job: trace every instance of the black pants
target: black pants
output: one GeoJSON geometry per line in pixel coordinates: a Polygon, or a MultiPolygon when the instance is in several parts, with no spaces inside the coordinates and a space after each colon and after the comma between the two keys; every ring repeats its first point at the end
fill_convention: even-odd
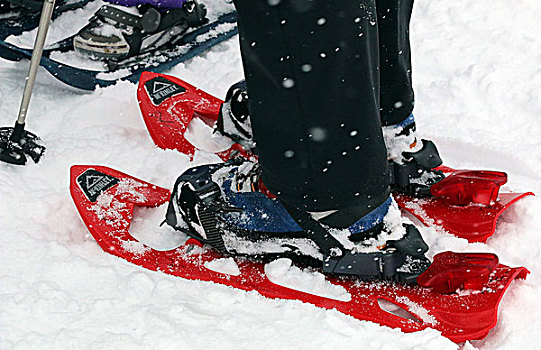
{"type": "Polygon", "coordinates": [[[234,0],[239,16],[238,21],[242,56],[250,102],[250,113],[265,185],[284,202],[308,211],[330,210],[353,206],[359,207],[359,218],[385,201],[389,194],[389,178],[385,147],[380,127],[400,122],[409,116],[413,108],[413,93],[410,76],[411,68],[408,30],[413,0],[234,0]]]}

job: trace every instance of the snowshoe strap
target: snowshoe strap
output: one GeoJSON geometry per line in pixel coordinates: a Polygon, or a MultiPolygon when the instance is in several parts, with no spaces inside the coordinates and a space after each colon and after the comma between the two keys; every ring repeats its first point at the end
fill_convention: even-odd
{"type": "Polygon", "coordinates": [[[424,254],[428,249],[419,232],[413,225],[406,226],[406,234],[402,239],[394,241],[388,241],[386,245],[382,250],[372,253],[358,253],[348,250],[337,240],[318,222],[307,213],[284,203],[283,205],[292,217],[316,244],[324,254],[323,271],[328,274],[347,275],[355,276],[365,280],[374,279],[391,280],[408,283],[414,283],[418,274],[398,274],[398,269],[405,264],[407,256],[424,259],[424,254]]]}
{"type": "Polygon", "coordinates": [[[95,17],[96,16],[113,20],[118,23],[126,25],[133,27],[141,28],[140,23],[139,25],[140,16],[134,15],[121,10],[111,6],[104,5],[95,13],[95,17]]]}
{"type": "Polygon", "coordinates": [[[142,16],[133,15],[115,7],[104,5],[96,12],[95,16],[108,19],[118,23],[138,29],[147,33],[155,33],[185,22],[186,28],[203,23],[207,11],[203,8],[199,8],[200,16],[196,13],[195,15],[189,13],[184,9],[170,9],[166,12],[162,13],[152,7],[148,7],[144,12],[142,16]]]}
{"type": "Polygon", "coordinates": [[[282,202],[284,207],[295,221],[307,234],[309,239],[311,239],[319,248],[325,256],[334,257],[341,257],[347,251],[345,247],[314,219],[306,212],[282,202]]]}
{"type": "Polygon", "coordinates": [[[434,143],[428,140],[422,140],[423,144],[423,148],[419,151],[414,153],[406,152],[403,153],[405,158],[410,159],[407,163],[402,164],[398,164],[394,162],[390,162],[391,178],[391,184],[395,190],[412,195],[430,196],[430,186],[418,186],[420,185],[411,181],[413,179],[420,178],[422,174],[428,171],[441,175],[441,179],[443,179],[443,174],[433,170],[442,164],[442,161],[439,155],[439,153],[434,143]]]}
{"type": "Polygon", "coordinates": [[[212,213],[206,208],[199,207],[197,210],[199,220],[205,232],[207,237],[206,241],[214,248],[223,253],[228,252],[223,241],[222,236],[218,228],[217,222],[214,213],[212,213]]]}
{"type": "Polygon", "coordinates": [[[328,274],[353,275],[365,280],[370,279],[376,279],[393,280],[399,267],[403,265],[405,261],[405,255],[400,251],[396,249],[385,249],[387,250],[371,253],[355,253],[348,250],[341,258],[325,257],[323,264],[323,271],[328,274]]]}
{"type": "Polygon", "coordinates": [[[347,251],[341,258],[326,257],[324,261],[323,269],[325,273],[338,274],[354,275],[363,279],[381,279],[407,283],[415,283],[417,276],[422,270],[411,273],[398,271],[405,264],[408,256],[412,260],[417,260],[422,263],[425,261],[424,254],[428,251],[428,247],[422,238],[418,230],[412,225],[406,225],[406,234],[402,239],[394,241],[388,241],[386,245],[381,251],[372,253],[358,253],[347,251]]]}
{"type": "Polygon", "coordinates": [[[439,155],[439,153],[435,145],[432,141],[428,140],[422,140],[423,144],[423,148],[417,152],[405,152],[403,153],[406,158],[412,158],[421,168],[426,169],[433,169],[441,165],[442,161],[439,155]]]}
{"type": "Polygon", "coordinates": [[[406,235],[402,239],[398,240],[387,241],[387,247],[395,248],[400,251],[408,255],[416,257],[422,256],[428,251],[429,247],[424,241],[418,230],[412,225],[406,225],[406,235]]]}
{"type": "MultiPolygon", "coordinates": [[[[196,239],[209,244],[216,249],[224,253],[228,253],[220,233],[216,216],[216,212],[225,212],[240,211],[240,209],[229,207],[219,201],[221,191],[218,185],[212,181],[212,173],[224,164],[222,164],[192,168],[189,172],[185,173],[178,178],[175,184],[166,215],[166,223],[177,230],[184,231],[179,225],[176,214],[180,212],[186,221],[199,224],[203,228],[204,236],[200,235],[195,236],[196,239]]],[[[195,232],[185,232],[193,236],[195,232]]]]}

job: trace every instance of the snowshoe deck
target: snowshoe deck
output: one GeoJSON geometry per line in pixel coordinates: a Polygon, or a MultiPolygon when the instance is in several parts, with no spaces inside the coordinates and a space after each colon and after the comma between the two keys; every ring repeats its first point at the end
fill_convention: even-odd
{"type": "MultiPolygon", "coordinates": [[[[327,298],[281,286],[270,281],[265,272],[265,264],[245,259],[236,259],[240,274],[234,275],[216,272],[206,267],[210,262],[224,257],[214,251],[188,244],[166,251],[158,251],[136,240],[129,232],[135,206],[155,207],[167,202],[170,195],[169,191],[107,167],[78,165],[71,168],[70,191],[76,207],[89,231],[106,252],[148,269],[188,279],[210,281],[248,291],[256,291],[265,297],[298,300],[328,309],[334,309],[362,320],[367,320],[391,327],[398,327],[405,332],[415,332],[429,327],[441,331],[443,335],[456,342],[483,338],[496,323],[499,302],[512,281],[516,278],[524,278],[528,272],[525,268],[512,268],[498,264],[476,290],[463,290],[459,293],[441,294],[430,288],[384,282],[363,282],[353,279],[327,277],[327,282],[345,288],[352,300],[344,301],[327,298]],[[385,311],[385,303],[402,312],[407,312],[410,316],[399,316],[398,312],[385,311]]],[[[437,265],[438,254],[433,265],[437,265]]]]}
{"type": "MultiPolygon", "coordinates": [[[[187,33],[172,47],[163,48],[121,61],[107,64],[99,63],[95,70],[81,67],[67,62],[69,57],[76,56],[73,45],[73,37],[69,37],[51,45],[44,50],[40,65],[46,69],[51,75],[66,84],[84,90],[93,90],[97,87],[104,87],[113,85],[120,80],[125,80],[137,82],[143,71],[147,70],[158,72],[170,69],[176,65],[194,57],[237,34],[236,21],[236,12],[232,11],[218,16],[216,20],[195,29],[187,33]]],[[[31,58],[32,50],[19,47],[0,39],[0,57],[8,60],[17,61],[31,58]]],[[[74,62],[82,60],[78,55],[74,62]]]]}
{"type": "MultiPolygon", "coordinates": [[[[217,120],[220,107],[223,101],[177,78],[161,74],[146,72],[141,77],[138,90],[138,98],[144,121],[153,140],[158,147],[165,149],[175,149],[182,153],[193,156],[197,148],[183,137],[192,118],[199,118],[211,125],[217,120]]],[[[473,205],[453,206],[440,198],[434,197],[419,199],[400,194],[395,194],[395,198],[401,207],[429,226],[438,226],[452,234],[472,242],[484,242],[495,233],[497,220],[504,211],[517,201],[534,193],[498,193],[497,199],[488,206],[473,205]]],[[[232,148],[218,154],[222,159],[227,160],[232,152],[242,152],[242,148],[236,143],[232,148]]],[[[451,174],[456,170],[443,167],[444,171],[451,174]]]]}

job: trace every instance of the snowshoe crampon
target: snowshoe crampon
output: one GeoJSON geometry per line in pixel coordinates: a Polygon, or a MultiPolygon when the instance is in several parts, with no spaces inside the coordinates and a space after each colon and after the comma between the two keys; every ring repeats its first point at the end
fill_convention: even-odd
{"type": "MultiPolygon", "coordinates": [[[[446,173],[446,178],[431,188],[432,196],[419,198],[403,194],[394,193],[395,199],[401,208],[409,212],[427,225],[440,227],[458,237],[464,238],[471,242],[484,242],[495,233],[497,220],[504,211],[517,201],[534,193],[503,193],[498,190],[506,181],[506,173],[471,170],[456,170],[446,167],[438,167],[436,170],[446,173]]],[[[199,118],[209,125],[214,125],[218,118],[221,105],[223,101],[175,77],[145,71],[141,77],[137,94],[142,115],[150,135],[157,146],[164,149],[175,149],[180,152],[192,156],[197,148],[184,137],[187,128],[192,119],[199,118]]],[[[247,154],[239,144],[235,144],[228,150],[218,153],[222,159],[226,160],[239,153],[247,154]]]]}
{"type": "Polygon", "coordinates": [[[247,259],[237,259],[238,274],[229,274],[217,272],[208,268],[208,264],[224,256],[213,250],[194,246],[187,243],[175,249],[164,251],[158,251],[136,240],[129,232],[135,206],[155,207],[166,203],[171,195],[169,191],[107,167],[97,166],[73,166],[71,170],[70,189],[73,200],[85,224],[98,243],[106,252],[148,269],[188,279],[210,281],[249,291],[254,290],[266,297],[298,300],[328,309],[334,309],[362,320],[367,320],[391,327],[398,327],[405,332],[419,331],[429,327],[441,331],[443,335],[456,342],[483,338],[496,323],[499,302],[512,280],[525,277],[528,272],[525,268],[512,268],[499,264],[495,256],[488,254],[460,254],[447,252],[436,256],[432,265],[417,281],[425,287],[382,282],[362,282],[352,278],[341,278],[327,277],[327,282],[344,288],[350,296],[347,301],[324,297],[281,286],[270,281],[266,273],[264,264],[247,259]]]}

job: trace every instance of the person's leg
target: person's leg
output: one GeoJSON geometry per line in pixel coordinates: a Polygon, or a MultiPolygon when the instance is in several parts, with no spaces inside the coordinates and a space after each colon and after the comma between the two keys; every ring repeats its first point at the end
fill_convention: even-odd
{"type": "Polygon", "coordinates": [[[414,93],[412,85],[412,73],[409,28],[414,0],[376,0],[378,17],[378,25],[380,40],[380,71],[381,85],[380,89],[381,107],[381,119],[383,126],[384,138],[392,171],[392,186],[394,191],[404,192],[414,195],[430,195],[430,187],[443,178],[443,174],[433,170],[442,163],[436,147],[431,141],[423,140],[417,137],[415,120],[412,113],[414,106],[414,93]]]}
{"type": "Polygon", "coordinates": [[[411,56],[409,36],[409,27],[413,4],[413,0],[376,0],[380,43],[380,74],[381,84],[380,88],[381,108],[381,119],[384,126],[394,125],[403,121],[411,115],[414,105],[414,92],[412,87],[411,68],[411,56]]]}
{"type": "Polygon", "coordinates": [[[328,2],[307,0],[234,0],[239,16],[238,22],[242,54],[249,99],[251,121],[264,183],[278,198],[289,205],[308,211],[334,210],[355,205],[357,217],[361,217],[386,201],[389,196],[389,179],[385,145],[383,141],[379,111],[378,32],[374,0],[353,0],[328,2]]]}
{"type": "Polygon", "coordinates": [[[389,168],[379,112],[378,31],[374,0],[349,0],[329,2],[309,0],[235,0],[239,16],[238,21],[246,84],[236,84],[230,90],[221,111],[222,122],[217,123],[217,130],[227,135],[231,129],[240,141],[250,141],[249,127],[251,123],[259,163],[234,158],[228,163],[201,166],[189,169],[177,179],[166,219],[167,224],[179,230],[187,229],[190,236],[228,254],[273,258],[287,257],[299,262],[321,268],[324,273],[356,276],[361,279],[385,279],[414,283],[418,275],[428,267],[429,262],[424,255],[428,248],[418,231],[411,225],[403,226],[399,210],[389,194],[389,168]]]}

